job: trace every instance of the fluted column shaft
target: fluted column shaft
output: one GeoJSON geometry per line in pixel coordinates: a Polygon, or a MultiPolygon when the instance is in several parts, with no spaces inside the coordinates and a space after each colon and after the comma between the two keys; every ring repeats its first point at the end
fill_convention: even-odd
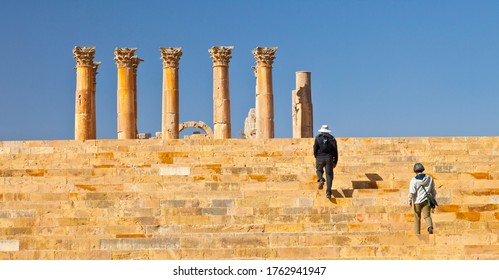
{"type": "Polygon", "coordinates": [[[96,88],[96,78],[98,66],[102,63],[98,62],[94,62],[93,72],[93,76],[91,96],[91,111],[90,132],[90,138],[88,139],[96,139],[96,88]]]}
{"type": "Polygon", "coordinates": [[[301,71],[296,73],[296,89],[292,91],[292,104],[293,134],[293,138],[309,138],[313,137],[313,112],[311,92],[311,73],[309,72],[301,71]]]}
{"type": "Polygon", "coordinates": [[[261,139],[265,139],[274,138],[274,109],[273,94],[272,71],[272,64],[275,58],[275,53],[278,48],[266,48],[258,47],[251,52],[255,55],[256,63],[255,71],[256,77],[256,109],[255,107],[256,115],[256,138],[261,139]]]}
{"type": "Polygon", "coordinates": [[[179,88],[178,75],[179,61],[182,54],[181,48],[160,48],[161,58],[163,61],[163,72],[162,95],[162,139],[179,139],[179,88]]]}
{"type": "Polygon", "coordinates": [[[76,91],[75,114],[75,140],[79,140],[96,139],[95,94],[95,83],[97,65],[101,64],[93,61],[95,52],[95,47],[84,47],[76,46],[73,50],[74,56],[77,62],[76,71],[76,91]]]}
{"type": "Polygon", "coordinates": [[[134,56],[135,48],[115,48],[115,60],[117,63],[118,72],[117,93],[118,133],[118,139],[136,139],[137,135],[136,106],[136,96],[135,65],[138,65],[138,58],[134,56]]]}
{"type": "Polygon", "coordinates": [[[138,100],[137,89],[137,72],[139,63],[144,61],[136,56],[132,56],[132,63],[133,75],[132,80],[133,84],[132,91],[132,95],[134,98],[134,116],[135,130],[135,134],[134,138],[137,138],[138,132],[138,125],[137,112],[138,114],[137,105],[138,100]]]}
{"type": "Polygon", "coordinates": [[[232,47],[215,46],[208,50],[211,55],[213,63],[213,105],[214,139],[224,139],[231,138],[230,90],[229,85],[229,66],[228,66],[231,56],[232,47]]]}

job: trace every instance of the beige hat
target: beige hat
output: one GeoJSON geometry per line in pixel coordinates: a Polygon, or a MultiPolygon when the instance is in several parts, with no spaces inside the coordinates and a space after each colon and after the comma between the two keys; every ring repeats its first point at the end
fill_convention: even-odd
{"type": "Polygon", "coordinates": [[[328,126],[329,125],[322,125],[322,126],[318,131],[318,132],[325,133],[330,133],[331,131],[328,126]]]}

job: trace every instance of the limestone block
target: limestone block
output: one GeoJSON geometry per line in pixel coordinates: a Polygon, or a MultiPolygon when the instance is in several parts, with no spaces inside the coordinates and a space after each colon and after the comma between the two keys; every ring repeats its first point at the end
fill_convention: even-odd
{"type": "Polygon", "coordinates": [[[170,249],[179,249],[180,242],[178,238],[121,238],[119,239],[102,239],[100,242],[100,250],[120,250],[118,251],[127,250],[147,250],[170,249]]]}
{"type": "Polygon", "coordinates": [[[277,257],[277,252],[275,249],[261,248],[236,248],[234,251],[234,257],[238,258],[239,259],[249,260],[256,259],[261,259],[265,260],[270,259],[276,259],[277,257]]]}
{"type": "Polygon", "coordinates": [[[54,260],[55,258],[55,251],[51,250],[46,250],[42,251],[27,251],[11,252],[10,255],[10,259],[13,260],[54,260]]]}
{"type": "Polygon", "coordinates": [[[191,168],[189,167],[159,167],[159,175],[165,176],[189,176],[191,173],[191,168]]]}
{"type": "Polygon", "coordinates": [[[499,245],[466,245],[465,248],[465,253],[466,255],[470,255],[477,256],[477,259],[484,259],[483,255],[487,256],[488,254],[488,258],[492,259],[499,254],[499,245]]]}
{"type": "Polygon", "coordinates": [[[375,246],[352,246],[350,247],[342,247],[340,251],[340,256],[341,258],[352,259],[362,257],[372,257],[376,256],[377,247],[375,246]]]}
{"type": "Polygon", "coordinates": [[[175,198],[178,199],[195,199],[199,198],[214,199],[225,199],[228,197],[237,199],[241,199],[242,198],[244,194],[238,191],[210,191],[212,192],[201,191],[195,192],[197,191],[192,191],[188,193],[187,193],[180,190],[176,192],[175,193],[175,198]]]}
{"type": "Polygon", "coordinates": [[[298,198],[296,203],[297,207],[309,207],[314,205],[314,199],[310,198],[298,198]]]}
{"type": "Polygon", "coordinates": [[[36,217],[37,212],[35,211],[37,210],[0,210],[0,219],[5,218],[11,219],[22,218],[31,218],[36,217]]]}
{"type": "Polygon", "coordinates": [[[29,154],[50,154],[54,153],[54,147],[31,147],[33,148],[29,148],[29,154]]]}
{"type": "Polygon", "coordinates": [[[232,216],[243,216],[252,215],[254,214],[253,209],[255,208],[251,207],[233,207],[227,209],[227,215],[232,216]]]}
{"type": "Polygon", "coordinates": [[[206,164],[208,165],[204,165],[194,166],[192,169],[192,175],[197,176],[204,176],[204,178],[210,178],[210,176],[208,175],[221,174],[221,168],[220,164],[206,164]]]}
{"type": "Polygon", "coordinates": [[[494,196],[489,196],[488,199],[488,203],[490,203],[499,204],[499,195],[492,195],[494,196]]]}
{"type": "Polygon", "coordinates": [[[190,249],[195,248],[199,249],[210,248],[215,248],[214,241],[215,243],[214,239],[210,238],[205,238],[207,237],[202,235],[198,236],[190,235],[188,236],[184,236],[180,237],[180,240],[181,248],[186,249],[190,249]]]}
{"type": "Polygon", "coordinates": [[[100,251],[55,251],[54,254],[54,259],[59,260],[111,260],[112,258],[112,252],[108,251],[102,251],[98,250],[100,251]]]}
{"type": "Polygon", "coordinates": [[[434,246],[417,246],[416,251],[418,256],[433,256],[438,255],[436,256],[457,255],[464,255],[464,246],[458,245],[448,245],[442,246],[436,245],[434,246]]]}
{"type": "Polygon", "coordinates": [[[287,232],[285,233],[292,232],[303,232],[303,228],[304,228],[303,224],[265,224],[265,232],[273,233],[274,232],[287,232]]]}
{"type": "Polygon", "coordinates": [[[232,207],[236,204],[235,203],[233,199],[215,199],[213,200],[212,201],[212,207],[225,207],[227,208],[232,207]]]}
{"type": "Polygon", "coordinates": [[[233,257],[234,253],[234,249],[230,248],[231,249],[208,249],[204,250],[203,255],[203,259],[209,260],[212,259],[230,259],[233,257]]]}
{"type": "Polygon", "coordinates": [[[415,257],[417,256],[417,250],[418,246],[380,246],[376,248],[376,253],[375,251],[376,258],[381,257],[400,257],[404,259],[415,257]]]}
{"type": "Polygon", "coordinates": [[[276,248],[277,254],[277,259],[281,259],[286,260],[286,259],[295,260],[300,259],[307,260],[324,259],[328,260],[335,259],[339,259],[340,255],[341,247],[325,247],[293,248],[289,248],[283,247],[285,248],[276,248]]]}
{"type": "Polygon", "coordinates": [[[264,248],[268,247],[268,237],[264,236],[251,234],[241,233],[237,233],[232,236],[227,236],[214,238],[215,248],[264,248]]]}
{"type": "Polygon", "coordinates": [[[161,211],[162,215],[173,216],[193,216],[198,215],[196,216],[202,215],[201,208],[173,208],[169,209],[162,209],[161,211]]]}
{"type": "Polygon", "coordinates": [[[299,235],[292,233],[283,234],[271,233],[269,237],[269,247],[271,248],[288,247],[302,247],[303,245],[301,240],[300,235],[299,235]]]}
{"type": "Polygon", "coordinates": [[[194,216],[181,216],[165,217],[164,219],[164,223],[166,223],[178,225],[193,225],[206,224],[210,224],[212,223],[212,219],[210,219],[214,216],[202,216],[196,215],[194,216]]]}
{"type": "MultiPolygon", "coordinates": [[[[432,215],[432,220],[435,222],[446,222],[455,221],[456,219],[456,213],[453,212],[443,213],[436,212],[436,213],[432,215]]],[[[441,207],[437,207],[437,209],[439,208],[441,207]]]]}
{"type": "Polygon", "coordinates": [[[399,233],[394,233],[390,234],[387,234],[380,236],[380,244],[387,244],[400,246],[407,245],[418,245],[416,246],[425,245],[431,245],[435,244],[435,237],[431,235],[417,235],[410,233],[411,234],[399,233]]]}
{"type": "Polygon", "coordinates": [[[381,225],[378,223],[375,224],[371,223],[351,223],[353,224],[348,224],[349,232],[377,232],[381,231],[381,225]]]}
{"type": "Polygon", "coordinates": [[[69,197],[70,196],[66,193],[31,193],[29,197],[30,201],[38,201],[42,202],[47,201],[67,201],[69,197]]]}
{"type": "Polygon", "coordinates": [[[149,258],[149,251],[147,250],[132,250],[134,251],[129,250],[126,250],[122,251],[112,251],[112,255],[111,259],[114,260],[148,260],[149,258]]]}
{"type": "Polygon", "coordinates": [[[152,250],[148,251],[149,257],[149,259],[154,260],[179,260],[180,258],[180,254],[179,250],[170,249],[166,249],[164,250],[152,250]]]}
{"type": "Polygon", "coordinates": [[[192,260],[200,259],[204,259],[205,250],[193,249],[181,249],[177,251],[179,252],[180,259],[194,259],[192,260]]]}
{"type": "Polygon", "coordinates": [[[172,207],[185,207],[186,205],[186,200],[161,200],[160,202],[160,206],[161,208],[172,207]]]}
{"type": "Polygon", "coordinates": [[[19,240],[0,240],[0,252],[10,252],[19,251],[20,245],[19,246],[20,242],[19,240]]]}

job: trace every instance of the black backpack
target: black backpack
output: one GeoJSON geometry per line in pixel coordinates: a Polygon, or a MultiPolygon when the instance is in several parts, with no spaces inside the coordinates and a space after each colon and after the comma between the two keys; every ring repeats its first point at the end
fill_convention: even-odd
{"type": "Polygon", "coordinates": [[[319,135],[318,140],[319,149],[319,153],[324,153],[328,154],[332,153],[333,149],[333,144],[332,142],[333,138],[325,135],[319,135]]]}

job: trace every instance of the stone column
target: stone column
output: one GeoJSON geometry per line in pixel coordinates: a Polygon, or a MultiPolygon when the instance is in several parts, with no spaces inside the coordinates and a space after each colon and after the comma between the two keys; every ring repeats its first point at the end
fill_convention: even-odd
{"type": "Polygon", "coordinates": [[[163,61],[163,73],[162,96],[162,139],[179,139],[179,90],[178,75],[179,61],[182,54],[181,48],[160,48],[161,58],[163,61]]]}
{"type": "Polygon", "coordinates": [[[73,50],[74,56],[77,62],[76,71],[76,91],[75,114],[75,140],[96,139],[95,110],[95,79],[97,66],[101,63],[93,61],[95,53],[95,47],[76,46],[73,50]]]}
{"type": "Polygon", "coordinates": [[[231,58],[231,52],[233,48],[232,46],[228,47],[220,46],[215,46],[208,50],[211,55],[211,58],[213,62],[213,99],[214,105],[213,109],[214,135],[214,139],[222,139],[231,138],[230,102],[229,77],[228,65],[231,58]]]}
{"type": "Polygon", "coordinates": [[[95,104],[96,98],[96,78],[98,66],[102,63],[98,62],[94,62],[94,64],[93,68],[94,68],[92,88],[92,101],[91,106],[92,110],[91,117],[92,115],[91,126],[91,135],[90,133],[91,138],[89,139],[97,139],[96,134],[96,102],[95,104]]]}
{"type": "Polygon", "coordinates": [[[311,94],[311,73],[309,72],[301,71],[296,73],[296,89],[292,91],[292,109],[293,131],[293,138],[313,138],[313,110],[311,94]]]}
{"type": "Polygon", "coordinates": [[[256,105],[256,138],[261,139],[265,139],[274,138],[274,119],[273,96],[272,73],[272,66],[277,48],[256,47],[252,52],[254,54],[256,61],[256,105]]]}
{"type": "Polygon", "coordinates": [[[114,52],[118,70],[117,101],[118,125],[118,139],[136,139],[137,134],[136,111],[135,113],[136,99],[134,89],[136,86],[134,71],[135,65],[138,64],[137,58],[134,54],[137,48],[116,48],[114,52]]]}
{"type": "Polygon", "coordinates": [[[137,91],[137,74],[138,66],[143,60],[134,55],[132,58],[132,63],[133,75],[132,80],[133,82],[132,95],[134,98],[134,121],[136,125],[135,126],[135,138],[138,138],[138,130],[137,111],[138,113],[137,106],[137,102],[138,98],[137,91]]]}

